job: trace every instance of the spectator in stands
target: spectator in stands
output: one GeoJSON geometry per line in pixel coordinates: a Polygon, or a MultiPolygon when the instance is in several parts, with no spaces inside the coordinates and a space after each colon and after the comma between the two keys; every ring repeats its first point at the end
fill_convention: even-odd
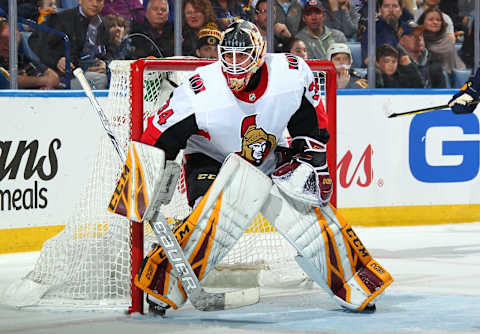
{"type": "Polygon", "coordinates": [[[182,32],[183,37],[182,54],[188,56],[196,56],[196,48],[199,31],[207,24],[216,22],[216,18],[212,7],[209,0],[185,0],[183,3],[183,15],[184,24],[182,32]]]}
{"type": "Polygon", "coordinates": [[[4,68],[0,66],[0,89],[9,89],[10,87],[9,76],[9,72],[4,68]]]}
{"type": "Polygon", "coordinates": [[[417,68],[409,60],[408,56],[399,57],[399,53],[396,48],[388,44],[381,44],[376,50],[376,88],[423,88],[424,84],[423,80],[417,68]]]}
{"type": "Polygon", "coordinates": [[[217,59],[218,57],[217,47],[222,37],[221,31],[218,28],[214,22],[208,24],[203,28],[200,31],[198,35],[196,50],[196,56],[200,58],[204,58],[217,59]]]}
{"type": "Polygon", "coordinates": [[[287,47],[288,51],[289,52],[303,59],[307,59],[308,57],[307,49],[306,48],[305,43],[301,40],[297,38],[291,38],[289,42],[287,47]]]}
{"type": "MultiPolygon", "coordinates": [[[[91,82],[93,88],[100,89],[107,89],[106,61],[110,60],[108,53],[109,47],[109,34],[108,27],[99,15],[103,7],[103,0],[82,0],[79,6],[75,8],[66,10],[50,15],[47,19],[45,24],[51,28],[63,32],[68,36],[70,41],[71,69],[80,67],[84,70],[86,78],[91,82]]],[[[69,69],[66,68],[65,46],[63,38],[54,34],[43,33],[41,39],[39,54],[41,61],[50,67],[55,68],[59,74],[64,75],[69,69]]],[[[71,81],[71,89],[81,89],[81,86],[76,78],[71,81]]]]}
{"type": "Polygon", "coordinates": [[[293,37],[299,32],[302,19],[302,14],[304,6],[299,0],[277,0],[274,2],[274,6],[276,9],[276,15],[277,19],[276,22],[285,24],[293,37]]]}
{"type": "MultiPolygon", "coordinates": [[[[59,84],[59,77],[53,70],[42,64],[29,59],[22,51],[20,33],[17,28],[18,65],[18,87],[29,89],[35,88],[42,89],[55,89],[59,84]]],[[[8,78],[9,60],[9,42],[10,28],[6,19],[0,16],[0,68],[3,68],[2,74],[3,78],[8,78]]]]}
{"type": "Polygon", "coordinates": [[[415,12],[414,18],[418,21],[419,17],[428,9],[435,9],[433,8],[439,9],[440,12],[446,25],[446,32],[450,39],[452,43],[454,43],[456,39],[454,31],[454,25],[452,19],[446,14],[440,11],[439,7],[440,0],[424,0],[422,6],[418,8],[415,12]]]}
{"type": "Polygon", "coordinates": [[[247,19],[247,13],[243,9],[241,5],[238,1],[232,0],[208,0],[211,2],[217,22],[218,27],[222,30],[225,30],[226,27],[236,19],[247,19]]]}
{"type": "Polygon", "coordinates": [[[38,24],[42,24],[47,16],[49,15],[57,12],[56,0],[40,0],[39,3],[38,8],[39,16],[37,22],[38,24]]]}
{"type": "Polygon", "coordinates": [[[330,45],[334,43],[347,43],[346,39],[344,35],[341,31],[335,29],[331,29],[323,25],[326,16],[324,7],[320,0],[308,0],[305,5],[304,11],[302,16],[305,26],[296,36],[296,38],[301,39],[305,44],[307,48],[307,52],[310,59],[327,59],[327,50],[330,45]]]}
{"type": "Polygon", "coordinates": [[[132,55],[128,57],[130,58],[136,59],[151,56],[160,57],[166,57],[173,56],[174,52],[174,44],[173,33],[174,29],[173,25],[167,22],[168,18],[169,8],[167,0],[150,0],[146,9],[145,19],[143,23],[139,22],[135,22],[132,26],[129,37],[133,48],[132,55]]]}
{"type": "MultiPolygon", "coordinates": [[[[292,37],[290,32],[285,24],[278,22],[274,24],[274,35],[273,48],[274,52],[283,52],[287,51],[286,47],[290,38],[292,37]]],[[[255,6],[254,22],[259,29],[264,39],[267,40],[267,0],[258,0],[255,6]]],[[[274,13],[274,23],[276,20],[276,7],[273,7],[274,13]]]]}
{"type": "Polygon", "coordinates": [[[245,13],[245,16],[247,20],[253,22],[254,19],[253,18],[255,6],[256,5],[255,0],[239,0],[239,2],[243,12],[245,13]]]}
{"type": "MultiPolygon", "coordinates": [[[[451,18],[453,22],[455,34],[458,38],[458,33],[459,31],[463,31],[464,27],[462,23],[462,18],[459,14],[461,6],[462,5],[469,2],[469,0],[465,2],[461,0],[440,0],[439,8],[440,10],[451,18]]],[[[474,2],[473,0],[470,2],[474,2]]]]}
{"type": "MultiPolygon", "coordinates": [[[[39,14],[37,10],[37,0],[17,0],[17,12],[18,16],[28,19],[29,19],[35,22],[38,20],[38,16],[39,14]]],[[[8,6],[9,0],[5,0],[1,2],[0,7],[6,11],[7,12],[8,12],[9,4],[8,6]]]]}
{"type": "MultiPolygon", "coordinates": [[[[401,1],[402,7],[403,7],[408,10],[411,15],[414,15],[416,9],[418,8],[416,3],[418,2],[415,0],[403,0],[401,1]]],[[[420,0],[422,1],[424,0],[420,0]]]]}
{"type": "MultiPolygon", "coordinates": [[[[38,11],[39,15],[37,23],[39,24],[43,24],[49,15],[57,12],[56,0],[40,0],[38,3],[38,11]]],[[[24,32],[25,36],[28,36],[28,45],[29,47],[35,55],[38,60],[38,58],[41,40],[40,39],[42,31],[35,28],[32,32],[24,32]]]]}
{"type": "Polygon", "coordinates": [[[461,19],[462,27],[463,30],[466,34],[473,21],[473,17],[475,6],[475,0],[458,0],[458,14],[460,21],[461,19]]]}
{"type": "Polygon", "coordinates": [[[442,70],[442,64],[440,56],[429,52],[425,47],[425,43],[423,35],[423,31],[424,27],[417,25],[415,22],[411,21],[402,25],[400,32],[400,39],[398,47],[397,47],[401,56],[407,55],[412,63],[417,67],[424,81],[424,88],[446,88],[446,82],[442,70]]]}
{"type": "Polygon", "coordinates": [[[126,35],[126,30],[128,26],[128,21],[123,17],[119,15],[115,14],[110,14],[103,17],[108,24],[110,37],[110,54],[112,59],[124,59],[125,57],[124,52],[121,48],[122,41],[123,41],[126,35]]]}
{"type": "Polygon", "coordinates": [[[76,8],[79,4],[78,0],[59,0],[61,3],[61,5],[59,6],[57,1],[57,7],[64,9],[69,9],[76,8]]]}
{"type": "Polygon", "coordinates": [[[430,8],[425,10],[418,20],[418,24],[423,25],[424,27],[424,36],[426,47],[429,51],[429,52],[440,55],[442,60],[442,66],[450,75],[453,69],[465,69],[465,65],[458,55],[454,44],[453,44],[449,35],[446,31],[447,25],[443,19],[444,17],[438,8],[430,8]]]}
{"type": "Polygon", "coordinates": [[[366,80],[359,74],[351,68],[352,62],[352,58],[351,51],[347,44],[341,43],[334,43],[328,48],[327,53],[327,59],[331,61],[334,65],[336,69],[337,74],[337,78],[336,82],[339,89],[344,88],[367,88],[368,84],[366,80]]]}
{"type": "Polygon", "coordinates": [[[467,68],[474,68],[474,43],[475,35],[474,33],[475,23],[473,19],[472,22],[470,26],[466,32],[464,36],[464,40],[463,42],[459,53],[467,68]]]}
{"type": "Polygon", "coordinates": [[[325,26],[342,31],[347,39],[353,39],[356,37],[356,33],[358,26],[358,22],[359,16],[354,8],[350,4],[350,0],[323,0],[326,11],[326,17],[324,23],[325,26]]]}
{"type": "Polygon", "coordinates": [[[106,0],[104,7],[101,13],[101,16],[105,16],[111,14],[115,14],[123,17],[130,22],[135,22],[142,23],[144,19],[145,15],[145,9],[142,4],[139,0],[106,0]]]}
{"type": "MultiPolygon", "coordinates": [[[[394,46],[398,45],[398,28],[402,22],[409,21],[413,19],[412,15],[407,9],[402,7],[400,0],[378,0],[379,10],[379,15],[376,22],[376,45],[377,47],[383,44],[388,44],[394,46]]],[[[364,65],[368,63],[367,55],[368,49],[368,30],[364,26],[362,30],[363,31],[361,39],[361,52],[364,65]]]]}

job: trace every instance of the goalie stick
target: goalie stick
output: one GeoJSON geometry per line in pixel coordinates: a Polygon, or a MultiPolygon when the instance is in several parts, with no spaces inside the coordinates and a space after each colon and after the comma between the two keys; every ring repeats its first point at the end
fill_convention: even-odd
{"type": "MultiPolygon", "coordinates": [[[[398,113],[393,113],[389,115],[388,114],[388,118],[394,118],[394,117],[410,115],[415,114],[425,113],[437,110],[450,108],[448,104],[444,104],[446,105],[442,105],[436,106],[410,111],[398,113]]],[[[480,100],[476,101],[473,101],[469,103],[467,103],[467,107],[469,105],[475,105],[479,103],[480,103],[480,100]]]]}
{"type": "MultiPolygon", "coordinates": [[[[259,292],[258,288],[253,288],[228,292],[210,293],[204,290],[200,285],[199,281],[179,244],[165,218],[159,210],[155,210],[152,218],[148,221],[150,225],[174,270],[177,278],[181,281],[187,295],[195,308],[202,311],[211,311],[220,310],[245,306],[257,303],[259,300],[259,292]]],[[[82,69],[78,68],[73,71],[74,76],[78,79],[93,108],[99,116],[103,126],[116,150],[122,163],[125,161],[125,154],[121,149],[118,142],[111,129],[110,124],[104,113],[84,75],[82,69]]]]}

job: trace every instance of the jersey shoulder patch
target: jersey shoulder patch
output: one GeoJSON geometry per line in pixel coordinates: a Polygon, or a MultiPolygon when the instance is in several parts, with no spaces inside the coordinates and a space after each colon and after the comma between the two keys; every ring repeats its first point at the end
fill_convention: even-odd
{"type": "Polygon", "coordinates": [[[194,74],[194,75],[188,78],[190,88],[195,94],[199,94],[200,92],[205,91],[206,87],[205,86],[204,81],[200,76],[199,74],[194,74]]]}
{"type": "Polygon", "coordinates": [[[298,70],[299,68],[299,62],[298,57],[290,53],[285,53],[285,54],[287,61],[289,69],[293,69],[298,70]]]}

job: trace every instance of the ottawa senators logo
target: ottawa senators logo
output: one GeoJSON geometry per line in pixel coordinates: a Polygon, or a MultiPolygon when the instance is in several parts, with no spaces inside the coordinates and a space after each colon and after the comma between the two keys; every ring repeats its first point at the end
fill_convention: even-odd
{"type": "Polygon", "coordinates": [[[266,133],[263,129],[257,128],[256,121],[256,114],[243,119],[241,131],[242,143],[242,152],[235,152],[249,162],[256,166],[260,165],[268,154],[276,145],[276,138],[274,135],[266,133]]]}

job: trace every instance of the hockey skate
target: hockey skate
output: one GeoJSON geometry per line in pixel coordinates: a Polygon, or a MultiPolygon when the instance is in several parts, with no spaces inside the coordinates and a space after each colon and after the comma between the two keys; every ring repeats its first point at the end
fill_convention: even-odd
{"type": "Polygon", "coordinates": [[[371,314],[376,312],[376,305],[374,304],[368,304],[363,310],[359,311],[354,310],[344,307],[342,307],[342,308],[344,312],[355,313],[371,314]]]}
{"type": "Polygon", "coordinates": [[[165,317],[166,311],[166,310],[170,308],[170,306],[149,295],[147,295],[146,300],[149,306],[148,307],[148,314],[152,315],[152,316],[156,317],[160,316],[161,317],[165,317]]]}

